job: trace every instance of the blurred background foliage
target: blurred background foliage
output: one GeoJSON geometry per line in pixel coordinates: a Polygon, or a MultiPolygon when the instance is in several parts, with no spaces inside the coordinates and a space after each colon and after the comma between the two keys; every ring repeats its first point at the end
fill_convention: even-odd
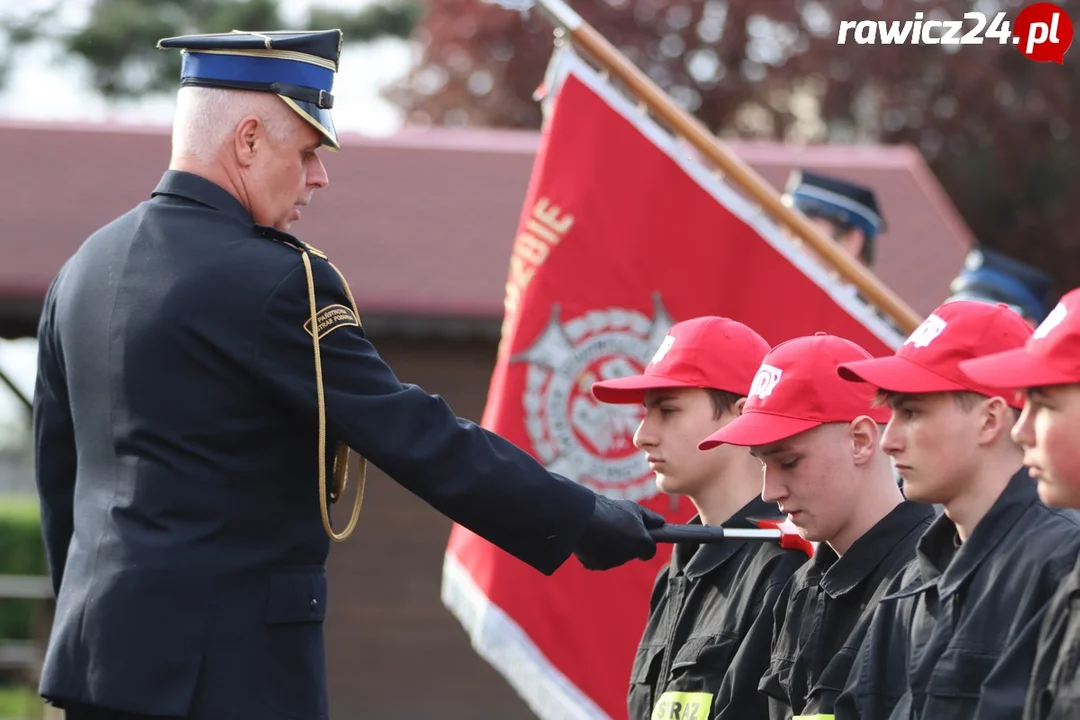
{"type": "MultiPolygon", "coordinates": [[[[93,0],[86,26],[72,30],[58,30],[55,21],[66,0],[51,0],[45,7],[29,15],[0,8],[0,33],[4,33],[5,56],[0,59],[0,73],[8,69],[19,46],[42,39],[54,39],[68,52],[84,60],[91,71],[94,88],[107,98],[126,98],[175,89],[181,61],[179,53],[165,53],[154,48],[159,38],[192,33],[229,32],[235,29],[256,30],[282,29],[281,10],[283,0],[93,0]]],[[[385,37],[408,38],[423,11],[421,4],[405,1],[399,3],[371,4],[359,10],[349,11],[315,6],[302,29],[340,28],[350,43],[368,42],[385,37]]]]}
{"type": "MultiPolygon", "coordinates": [[[[1080,203],[1073,201],[1080,185],[1080,101],[1080,68],[1074,47],[1063,66],[1030,62],[1012,44],[990,39],[977,46],[837,44],[840,20],[905,20],[915,18],[960,20],[972,9],[1015,17],[1022,0],[800,0],[768,3],[751,0],[600,0],[575,4],[575,9],[675,99],[719,135],[796,143],[911,143],[921,152],[980,242],[1052,273],[1057,280],[1056,295],[1080,283],[1080,203]]],[[[551,52],[552,26],[535,12],[527,19],[477,0],[433,0],[414,33],[424,51],[416,69],[389,94],[416,123],[533,128],[540,122],[539,108],[532,98],[551,52]]],[[[1059,3],[1076,22],[1080,1],[1059,3]]],[[[964,21],[964,32],[975,26],[971,19],[964,21]]]]}

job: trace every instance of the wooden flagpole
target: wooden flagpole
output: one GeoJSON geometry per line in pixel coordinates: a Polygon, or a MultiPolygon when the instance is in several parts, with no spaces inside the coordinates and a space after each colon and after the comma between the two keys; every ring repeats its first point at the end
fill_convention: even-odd
{"type": "MultiPolygon", "coordinates": [[[[586,22],[563,0],[536,0],[537,4],[568,34],[572,42],[591,56],[606,71],[626,84],[649,109],[673,128],[689,143],[718,167],[733,182],[755,200],[777,220],[791,228],[801,239],[829,262],[843,278],[857,288],[870,303],[889,316],[902,331],[910,334],[922,321],[918,314],[858,261],[852,258],[834,242],[819,231],[803,214],[784,205],[775,189],[746,164],[732,153],[694,117],[675,104],[659,87],[596,30],[586,22]]],[[[518,0],[507,2],[494,1],[514,9],[518,0]]]]}

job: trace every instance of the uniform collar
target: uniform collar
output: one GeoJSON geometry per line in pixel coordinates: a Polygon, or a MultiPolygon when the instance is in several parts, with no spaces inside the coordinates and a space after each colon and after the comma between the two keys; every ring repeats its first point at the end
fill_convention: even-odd
{"type": "Polygon", "coordinates": [[[219,185],[199,175],[185,171],[175,170],[167,170],[151,195],[153,197],[160,195],[167,195],[191,200],[220,211],[248,223],[253,223],[250,213],[233,195],[219,185]]]}
{"type": "Polygon", "coordinates": [[[945,598],[954,594],[981,565],[1029,506],[1038,501],[1037,486],[1024,467],[1011,477],[1010,481],[986,514],[975,527],[967,541],[956,549],[956,525],[944,514],[938,517],[919,542],[917,549],[919,566],[924,581],[922,589],[936,583],[940,597],[945,598]]]}
{"type": "MultiPolygon", "coordinates": [[[[738,540],[726,539],[717,543],[696,544],[692,543],[679,543],[675,545],[672,557],[672,568],[675,573],[683,573],[690,579],[695,580],[714,571],[733,556],[749,542],[760,543],[760,540],[738,540]]],[[[763,502],[758,495],[745,505],[730,518],[721,525],[726,528],[738,528],[757,529],[750,518],[773,518],[779,514],[776,504],[763,502]]],[[[695,516],[688,523],[701,525],[700,516],[695,516]]]]}
{"type": "Polygon", "coordinates": [[[894,548],[899,540],[934,513],[932,508],[923,504],[904,500],[858,539],[844,555],[838,558],[835,552],[825,542],[819,545],[813,561],[824,573],[819,585],[832,599],[850,593],[879,566],[894,548]]]}

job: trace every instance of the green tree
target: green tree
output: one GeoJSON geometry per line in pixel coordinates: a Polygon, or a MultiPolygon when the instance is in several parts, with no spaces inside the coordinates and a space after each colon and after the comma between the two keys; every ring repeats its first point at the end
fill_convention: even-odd
{"type": "MultiPolygon", "coordinates": [[[[165,53],[155,49],[156,40],[165,37],[193,33],[281,29],[280,7],[282,0],[94,0],[87,25],[74,31],[57,30],[55,21],[66,0],[54,0],[53,4],[35,13],[16,16],[14,9],[0,10],[0,37],[7,52],[0,54],[0,83],[10,66],[13,53],[26,43],[43,39],[54,40],[72,54],[86,61],[90,69],[94,88],[108,98],[127,98],[174,88],[181,60],[179,53],[165,53]]],[[[420,6],[413,0],[392,0],[384,4],[377,4],[352,12],[317,7],[312,10],[303,29],[341,28],[346,42],[368,42],[385,36],[408,37],[420,15],[420,6]]]]}
{"type": "MultiPolygon", "coordinates": [[[[1080,204],[1073,199],[1080,190],[1080,146],[1072,133],[1080,131],[1080,67],[1073,47],[1063,66],[1030,62],[1011,43],[992,38],[979,45],[865,45],[836,42],[840,20],[911,20],[920,12],[925,19],[960,19],[963,33],[975,26],[963,14],[977,8],[991,18],[1003,11],[1011,22],[1027,0],[799,0],[790,3],[751,0],[574,0],[570,3],[583,17],[674,98],[718,134],[802,143],[910,143],[918,147],[980,241],[1055,274],[1059,291],[1080,285],[1080,204]]],[[[527,18],[479,0],[432,0],[417,31],[427,40],[420,64],[390,94],[414,123],[537,128],[540,122],[539,105],[532,99],[552,50],[552,25],[534,10],[527,18]]],[[[1058,2],[1074,20],[1080,19],[1080,0],[1058,2]]]]}

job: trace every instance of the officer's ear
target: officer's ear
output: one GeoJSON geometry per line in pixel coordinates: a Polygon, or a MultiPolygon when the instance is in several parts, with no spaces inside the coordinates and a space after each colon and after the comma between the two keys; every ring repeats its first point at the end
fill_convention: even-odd
{"type": "Polygon", "coordinates": [[[861,228],[855,227],[849,227],[845,230],[843,230],[836,235],[837,242],[841,245],[850,256],[865,263],[866,261],[865,254],[868,247],[868,242],[866,237],[861,228]]]}
{"type": "Polygon", "coordinates": [[[253,164],[262,123],[257,115],[247,115],[236,126],[233,136],[234,151],[241,167],[248,167],[253,164]]]}

